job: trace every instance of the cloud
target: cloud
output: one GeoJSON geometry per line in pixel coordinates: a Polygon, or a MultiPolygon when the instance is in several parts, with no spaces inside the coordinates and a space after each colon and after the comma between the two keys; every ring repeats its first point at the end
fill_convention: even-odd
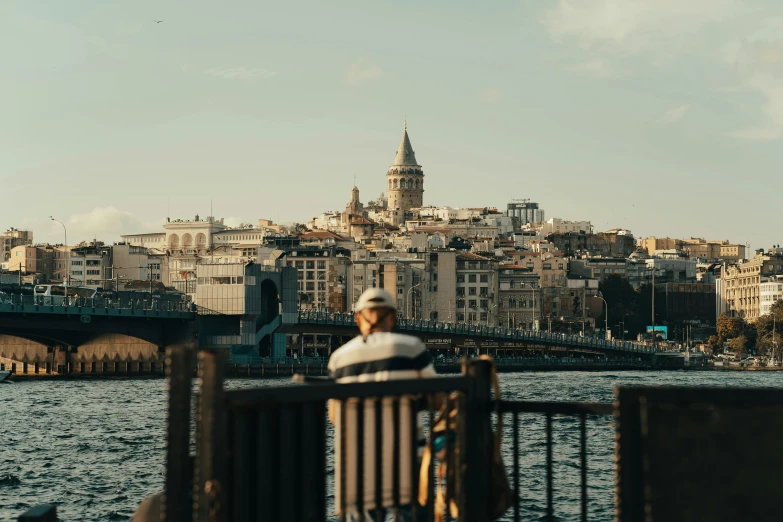
{"type": "Polygon", "coordinates": [[[774,141],[783,138],[783,129],[768,127],[766,128],[753,128],[740,130],[732,132],[729,135],[738,139],[757,141],[774,141]]]}
{"type": "Polygon", "coordinates": [[[487,88],[479,93],[479,98],[484,102],[493,104],[499,102],[503,97],[503,93],[499,89],[495,88],[487,88]]]}
{"type": "Polygon", "coordinates": [[[783,138],[783,35],[783,19],[769,19],[761,28],[747,38],[734,40],[723,46],[722,53],[723,59],[735,72],[743,88],[760,95],[764,101],[761,110],[764,122],[750,128],[736,131],[730,134],[739,139],[750,140],[769,141],[783,138]]]}
{"type": "Polygon", "coordinates": [[[739,8],[738,0],[690,0],[686,2],[679,0],[603,0],[599,2],[576,0],[559,0],[556,5],[545,14],[541,21],[555,41],[563,43],[575,43],[583,49],[626,55],[652,51],[668,54],[679,50],[683,39],[694,37],[702,27],[714,22],[730,18],[739,8]]]}
{"type": "Polygon", "coordinates": [[[379,78],[383,76],[383,71],[380,66],[371,64],[364,58],[360,57],[357,61],[350,65],[344,76],[344,83],[347,85],[356,85],[368,82],[379,78]]]}
{"type": "Polygon", "coordinates": [[[615,70],[603,59],[599,58],[595,58],[572,67],[572,70],[588,74],[597,78],[604,78],[616,75],[615,70]]]}
{"type": "Polygon", "coordinates": [[[251,79],[260,78],[267,79],[276,75],[275,72],[259,68],[235,67],[216,67],[204,71],[205,74],[226,79],[251,80],[251,79]]]}
{"type": "Polygon", "coordinates": [[[224,224],[229,227],[235,228],[246,223],[242,218],[234,216],[229,216],[231,217],[225,217],[224,220],[224,224]]]}
{"type": "Polygon", "coordinates": [[[686,104],[673,108],[665,112],[662,117],[657,122],[662,125],[667,125],[672,124],[682,119],[688,110],[690,106],[686,104]]]}
{"type": "MultiPolygon", "coordinates": [[[[126,234],[163,231],[164,218],[157,222],[143,222],[136,218],[129,212],[118,209],[112,206],[97,207],[88,212],[73,214],[62,220],[66,224],[69,244],[74,244],[95,239],[109,242],[118,240],[120,235],[126,234]]],[[[50,221],[51,229],[47,231],[49,237],[62,238],[62,226],[58,223],[50,221]]],[[[62,242],[62,239],[55,239],[54,242],[62,242]]]]}

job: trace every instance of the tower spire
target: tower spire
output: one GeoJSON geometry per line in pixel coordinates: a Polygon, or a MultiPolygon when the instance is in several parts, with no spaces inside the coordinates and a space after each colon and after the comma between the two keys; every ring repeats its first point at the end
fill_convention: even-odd
{"type": "Polygon", "coordinates": [[[405,114],[404,119],[404,131],[407,132],[407,117],[405,114]]]}
{"type": "Polygon", "coordinates": [[[416,158],[407,133],[407,117],[404,118],[404,131],[402,139],[396,155],[394,165],[405,165],[410,166],[417,165],[416,158]]]}

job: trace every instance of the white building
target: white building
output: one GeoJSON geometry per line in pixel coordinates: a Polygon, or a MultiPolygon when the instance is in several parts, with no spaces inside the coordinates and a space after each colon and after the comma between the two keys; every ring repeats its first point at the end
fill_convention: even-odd
{"type": "Polygon", "coordinates": [[[763,279],[760,283],[760,315],[766,315],[770,313],[773,305],[778,301],[783,300],[783,276],[779,275],[763,279]]]}

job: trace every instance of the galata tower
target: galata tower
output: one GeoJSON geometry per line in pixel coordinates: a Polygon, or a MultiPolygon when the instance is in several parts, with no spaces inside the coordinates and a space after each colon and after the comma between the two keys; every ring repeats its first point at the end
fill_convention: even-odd
{"type": "Polygon", "coordinates": [[[423,205],[424,175],[421,165],[418,165],[407,132],[407,121],[404,123],[404,133],[394,162],[387,171],[388,191],[388,209],[406,211],[412,208],[417,208],[423,205]]]}

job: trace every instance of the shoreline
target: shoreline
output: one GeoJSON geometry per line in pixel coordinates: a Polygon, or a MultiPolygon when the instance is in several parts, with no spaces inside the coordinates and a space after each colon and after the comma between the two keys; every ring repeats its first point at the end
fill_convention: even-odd
{"type": "MultiPolygon", "coordinates": [[[[497,364],[498,373],[569,372],[643,371],[648,372],[674,371],[679,370],[685,371],[744,372],[750,371],[765,372],[783,371],[782,367],[735,367],[695,366],[688,367],[678,366],[660,366],[644,363],[628,363],[606,364],[593,363],[523,364],[497,364]]],[[[260,379],[283,377],[289,377],[295,374],[318,376],[329,375],[325,364],[252,364],[250,365],[227,365],[225,379],[245,378],[260,379]]],[[[24,374],[17,373],[10,376],[9,382],[93,380],[136,380],[165,379],[164,373],[121,373],[117,372],[95,373],[48,374],[43,372],[36,374],[32,373],[24,374]]],[[[438,373],[451,374],[460,372],[460,363],[442,363],[435,366],[438,373]]]]}

